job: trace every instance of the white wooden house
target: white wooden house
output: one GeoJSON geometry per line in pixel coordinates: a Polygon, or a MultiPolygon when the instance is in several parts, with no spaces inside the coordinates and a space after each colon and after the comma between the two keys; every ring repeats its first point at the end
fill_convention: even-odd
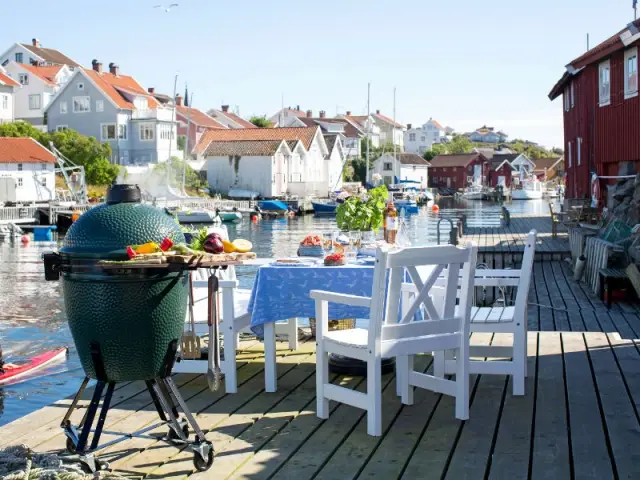
{"type": "Polygon", "coordinates": [[[56,160],[54,155],[42,145],[31,138],[0,137],[0,202],[9,203],[22,203],[45,202],[55,200],[55,166],[56,160]]]}
{"type": "Polygon", "coordinates": [[[393,153],[385,153],[375,161],[373,167],[370,171],[371,179],[375,173],[381,175],[384,185],[390,185],[405,181],[417,182],[425,189],[428,185],[428,170],[430,163],[418,154],[412,153],[397,153],[394,157],[393,153]]]}
{"type": "Polygon", "coordinates": [[[0,124],[14,121],[14,98],[15,92],[20,86],[17,82],[5,74],[1,66],[0,69],[0,124]]]}

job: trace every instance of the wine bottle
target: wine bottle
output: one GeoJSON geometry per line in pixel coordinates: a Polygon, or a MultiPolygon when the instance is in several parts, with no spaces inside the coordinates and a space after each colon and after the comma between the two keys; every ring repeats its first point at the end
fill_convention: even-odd
{"type": "Polygon", "coordinates": [[[398,214],[393,202],[393,196],[391,195],[384,214],[384,237],[385,241],[389,244],[395,244],[398,227],[398,214]]]}

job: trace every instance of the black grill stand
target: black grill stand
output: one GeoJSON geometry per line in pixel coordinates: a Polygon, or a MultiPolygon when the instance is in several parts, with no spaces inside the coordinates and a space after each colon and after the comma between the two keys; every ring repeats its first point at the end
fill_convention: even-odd
{"type": "Polygon", "coordinates": [[[146,381],[146,385],[161,422],[129,434],[103,430],[116,382],[109,381],[106,376],[99,343],[91,343],[91,353],[97,380],[91,401],[78,427],[71,424],[70,419],[89,382],[89,376],[85,378],[61,424],[67,438],[66,447],[71,455],[62,457],[63,460],[79,461],[88,473],[108,469],[109,465],[95,457],[95,452],[131,438],[144,438],[158,440],[155,436],[147,435],[146,433],[164,425],[169,427],[168,434],[162,439],[176,445],[185,445],[194,452],[193,462],[197,471],[207,471],[214,462],[214,445],[208,441],[188,408],[177,387],[170,375],[176,356],[178,342],[175,340],[170,343],[166,353],[163,376],[155,379],[146,381]],[[121,437],[100,445],[98,445],[102,432],[121,437]],[[196,435],[194,441],[189,441],[189,425],[196,435]],[[100,411],[95,428],[93,426],[98,409],[100,411]],[[180,417],[178,407],[182,410],[184,418],[180,417]],[[93,433],[89,447],[89,436],[93,433]],[[101,397],[106,387],[106,394],[101,397]]]}

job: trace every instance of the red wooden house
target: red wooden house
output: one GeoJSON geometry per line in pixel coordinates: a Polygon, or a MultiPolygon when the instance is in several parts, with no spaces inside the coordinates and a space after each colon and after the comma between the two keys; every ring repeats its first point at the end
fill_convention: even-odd
{"type": "Polygon", "coordinates": [[[183,105],[183,99],[180,95],[176,95],[176,112],[177,130],[178,136],[182,136],[187,137],[186,150],[191,151],[195,147],[203,133],[210,129],[226,129],[226,127],[213,118],[201,111],[192,107],[187,107],[183,105]]]}
{"type": "MultiPolygon", "coordinates": [[[[591,194],[591,172],[595,171],[600,177],[637,172],[640,165],[640,99],[638,95],[638,46],[640,42],[640,19],[633,22],[616,34],[569,63],[564,74],[549,93],[551,101],[562,95],[564,115],[564,141],[567,196],[582,198],[591,194]]],[[[603,179],[600,191],[606,192],[603,179]]]]}
{"type": "Polygon", "coordinates": [[[486,185],[489,171],[489,161],[483,154],[475,152],[464,154],[438,155],[431,160],[431,166],[429,170],[429,179],[431,187],[460,189],[466,187],[473,182],[474,176],[479,176],[482,185],[486,185]]]}

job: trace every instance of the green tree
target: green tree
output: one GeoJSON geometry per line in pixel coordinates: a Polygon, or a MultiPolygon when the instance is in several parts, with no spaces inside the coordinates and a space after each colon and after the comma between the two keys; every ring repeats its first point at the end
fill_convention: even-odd
{"type": "Polygon", "coordinates": [[[425,160],[430,161],[438,154],[432,150],[428,150],[427,152],[426,150],[423,156],[425,160]]]}
{"type": "Polygon", "coordinates": [[[271,127],[271,123],[267,120],[266,116],[262,115],[264,116],[253,116],[249,119],[250,123],[254,124],[256,127],[263,128],[267,128],[271,127]]]}
{"type": "Polygon", "coordinates": [[[448,153],[447,148],[447,144],[441,143],[437,144],[433,144],[432,147],[431,152],[433,152],[434,156],[439,155],[446,154],[448,153]]]}
{"type": "Polygon", "coordinates": [[[167,165],[170,164],[171,173],[170,178],[170,182],[172,186],[180,188],[182,187],[183,175],[186,172],[185,187],[189,189],[196,189],[205,188],[208,186],[205,181],[201,178],[200,174],[181,159],[177,157],[173,156],[170,162],[166,162],[160,163],[153,168],[153,174],[158,176],[160,178],[166,178],[167,165]]]}
{"type": "Polygon", "coordinates": [[[456,154],[469,153],[473,151],[473,146],[469,139],[463,136],[456,136],[452,141],[447,144],[445,144],[446,146],[447,153],[452,154],[456,154]]]}
{"type": "Polygon", "coordinates": [[[186,136],[182,135],[179,135],[177,139],[177,147],[179,151],[184,151],[186,146],[186,136]]]}

